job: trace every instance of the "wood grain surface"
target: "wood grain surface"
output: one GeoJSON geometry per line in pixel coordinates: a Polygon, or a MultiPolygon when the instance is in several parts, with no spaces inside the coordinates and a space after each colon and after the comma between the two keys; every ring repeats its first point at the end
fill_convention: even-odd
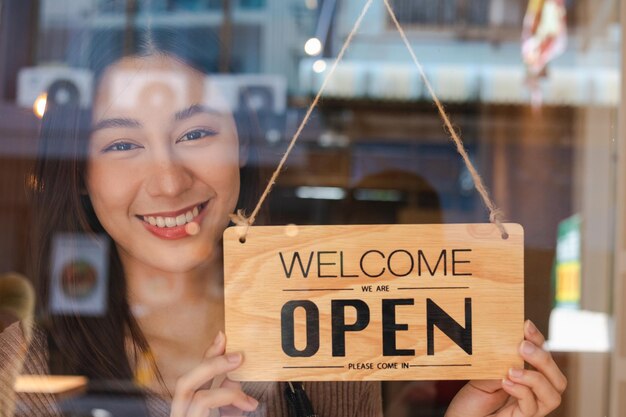
{"type": "Polygon", "coordinates": [[[433,225],[300,226],[258,226],[250,228],[244,243],[240,241],[242,227],[230,227],[224,232],[225,320],[228,352],[244,352],[244,364],[229,377],[243,381],[334,380],[417,380],[502,379],[510,367],[524,364],[516,351],[523,338],[523,255],[523,228],[516,224],[505,224],[510,237],[504,240],[493,224],[438,224],[433,225]]]}

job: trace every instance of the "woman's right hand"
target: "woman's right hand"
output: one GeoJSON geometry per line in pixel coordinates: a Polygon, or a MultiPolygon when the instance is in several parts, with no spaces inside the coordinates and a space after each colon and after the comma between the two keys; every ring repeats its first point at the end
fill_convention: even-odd
{"type": "Polygon", "coordinates": [[[242,416],[244,412],[254,411],[258,405],[258,401],[243,392],[240,383],[225,378],[219,386],[214,386],[213,380],[218,380],[227,373],[236,369],[241,365],[243,359],[241,353],[233,353],[225,354],[226,340],[224,334],[220,331],[211,347],[206,351],[202,363],[191,371],[184,375],[177,381],[173,398],[170,417],[210,417],[212,410],[219,409],[221,416],[242,416]]]}

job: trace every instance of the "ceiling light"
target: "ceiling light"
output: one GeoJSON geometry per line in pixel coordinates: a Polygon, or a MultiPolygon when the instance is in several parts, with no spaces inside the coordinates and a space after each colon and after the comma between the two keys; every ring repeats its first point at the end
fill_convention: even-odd
{"type": "Polygon", "coordinates": [[[33,106],[33,111],[36,116],[41,119],[45,113],[47,101],[47,94],[44,92],[39,95],[35,100],[33,106]]]}
{"type": "Polygon", "coordinates": [[[321,41],[317,38],[313,37],[315,38],[310,38],[305,44],[304,49],[307,54],[311,56],[315,56],[320,54],[322,51],[322,46],[323,48],[321,41]]]}
{"type": "Polygon", "coordinates": [[[327,66],[326,62],[324,60],[320,59],[314,62],[312,68],[315,73],[322,73],[326,70],[327,66]]]}

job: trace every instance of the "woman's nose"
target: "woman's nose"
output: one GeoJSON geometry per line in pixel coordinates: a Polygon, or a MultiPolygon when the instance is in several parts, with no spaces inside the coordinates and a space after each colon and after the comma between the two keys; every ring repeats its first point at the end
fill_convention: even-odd
{"type": "Polygon", "coordinates": [[[154,197],[164,196],[167,197],[174,197],[179,195],[190,188],[193,182],[193,173],[184,165],[183,161],[178,160],[172,155],[159,157],[154,163],[150,177],[146,186],[148,194],[154,197]]]}

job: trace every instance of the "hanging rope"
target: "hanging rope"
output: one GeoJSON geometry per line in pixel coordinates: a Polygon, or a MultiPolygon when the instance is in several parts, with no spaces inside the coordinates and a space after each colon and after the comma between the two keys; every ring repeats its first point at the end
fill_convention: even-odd
{"type": "Polygon", "coordinates": [[[503,239],[508,239],[508,234],[502,222],[502,212],[496,206],[490,197],[481,177],[476,170],[468,155],[458,134],[454,128],[442,104],[433,89],[408,39],[404,30],[400,24],[388,0],[383,0],[390,16],[402,38],[432,98],[435,103],[444,122],[445,126],[455,143],[456,147],[472,177],[475,187],[479,193],[490,213],[490,222],[494,223],[499,229],[503,239]]]}
{"type": "Polygon", "coordinates": [[[323,82],[321,87],[307,111],[304,118],[300,124],[289,145],[268,183],[255,208],[250,216],[247,218],[242,210],[238,210],[236,214],[231,214],[230,218],[236,225],[244,227],[243,231],[240,236],[240,241],[244,243],[250,226],[252,226],[263,203],[269,194],[279,175],[291,151],[311,116],[314,109],[317,105],[329,81],[343,57],[354,36],[358,30],[373,1],[374,0],[368,0],[355,23],[331,68],[327,74],[323,82]]]}
{"type": "MultiPolygon", "coordinates": [[[[509,236],[502,222],[502,213],[492,201],[481,177],[476,170],[467,153],[460,137],[454,128],[443,106],[428,79],[413,49],[388,0],[383,0],[387,10],[418,70],[444,122],[445,127],[455,143],[456,147],[472,177],[475,186],[490,213],[489,220],[496,225],[500,231],[503,239],[507,239],[509,236]]],[[[241,209],[235,214],[231,214],[231,220],[238,226],[244,227],[240,235],[240,242],[245,242],[248,231],[253,224],[263,203],[269,194],[279,175],[291,151],[311,116],[312,112],[317,105],[330,79],[341,61],[359,28],[373,1],[368,0],[356,21],[331,68],[327,74],[319,90],[307,111],[299,127],[291,140],[287,149],[269,181],[254,210],[248,218],[241,209]]]]}

